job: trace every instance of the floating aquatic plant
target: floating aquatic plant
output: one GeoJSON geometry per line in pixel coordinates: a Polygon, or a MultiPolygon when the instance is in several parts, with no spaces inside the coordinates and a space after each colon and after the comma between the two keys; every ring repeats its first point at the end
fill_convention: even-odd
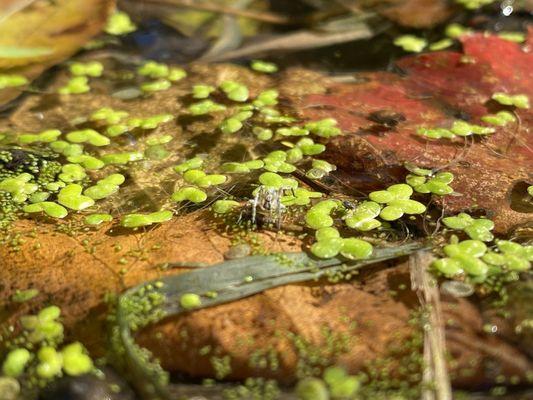
{"type": "Polygon", "coordinates": [[[61,131],[56,129],[51,129],[35,134],[19,134],[18,139],[19,143],[23,144],[42,143],[47,143],[54,142],[61,135],[61,131]]]}
{"type": "Polygon", "coordinates": [[[184,162],[174,167],[174,170],[179,173],[182,173],[187,171],[191,169],[196,169],[200,168],[203,164],[204,163],[204,159],[200,157],[197,156],[184,162]]]}
{"type": "Polygon", "coordinates": [[[387,221],[392,221],[400,218],[405,214],[421,214],[427,209],[423,204],[410,198],[413,193],[413,189],[408,184],[395,184],[384,190],[372,192],[369,195],[370,200],[382,204],[387,204],[381,211],[379,215],[381,218],[387,221]]]}
{"type": "Polygon", "coordinates": [[[249,161],[240,163],[236,162],[228,162],[221,165],[221,171],[228,173],[249,173],[250,171],[263,168],[265,164],[262,160],[253,160],[249,161]]]}
{"type": "Polygon", "coordinates": [[[168,89],[171,87],[171,83],[169,80],[165,79],[158,79],[158,80],[142,83],[140,87],[142,91],[147,92],[152,92],[163,91],[168,89]]]}
{"type": "Polygon", "coordinates": [[[141,214],[137,213],[124,215],[120,222],[121,226],[128,228],[136,228],[140,227],[147,226],[168,221],[172,218],[173,214],[170,210],[162,210],[156,212],[145,214],[141,214]]]}
{"type": "Polygon", "coordinates": [[[330,226],[318,229],[315,233],[316,242],[311,247],[312,254],[319,258],[326,259],[332,258],[336,256],[340,253],[343,257],[353,260],[368,259],[372,254],[373,248],[371,244],[363,240],[355,238],[341,238],[340,234],[337,229],[330,226]]]}
{"type": "Polygon", "coordinates": [[[406,163],[406,167],[411,173],[406,176],[406,183],[413,187],[414,190],[419,193],[431,193],[439,195],[445,195],[453,193],[453,189],[448,185],[453,181],[454,177],[452,173],[448,172],[439,172],[434,174],[432,170],[420,168],[406,163]]]}
{"type": "Polygon", "coordinates": [[[67,217],[68,213],[67,209],[60,205],[53,202],[41,201],[42,202],[37,202],[33,204],[24,205],[23,210],[24,212],[31,213],[43,212],[47,215],[54,218],[62,218],[67,217]]]}
{"type": "Polygon", "coordinates": [[[514,122],[516,121],[516,117],[511,113],[507,111],[500,111],[495,114],[491,114],[481,117],[481,120],[486,123],[493,125],[500,126],[505,126],[509,123],[514,122]]]}
{"type": "Polygon", "coordinates": [[[240,206],[240,203],[236,201],[232,200],[218,200],[213,203],[212,208],[213,212],[216,214],[225,214],[230,212],[234,209],[240,206]]]}
{"type": "Polygon", "coordinates": [[[492,99],[503,105],[512,106],[523,109],[527,109],[530,107],[529,103],[529,99],[527,95],[523,94],[519,94],[513,95],[501,92],[497,92],[492,95],[492,99]]]}
{"type": "Polygon", "coordinates": [[[188,110],[191,115],[197,116],[209,114],[215,112],[223,111],[227,108],[224,105],[213,102],[212,100],[207,99],[202,101],[195,103],[189,106],[188,110]]]}
{"type": "Polygon", "coordinates": [[[57,198],[59,203],[64,206],[71,209],[79,211],[85,209],[94,205],[95,201],[90,197],[83,195],[82,194],[83,189],[81,185],[77,184],[69,184],[60,190],[57,198]]]}
{"type": "Polygon", "coordinates": [[[427,40],[422,38],[417,37],[413,35],[403,35],[398,37],[394,40],[394,44],[400,47],[404,50],[410,52],[421,52],[427,45],[427,40]]]}
{"type": "Polygon", "coordinates": [[[105,32],[109,34],[118,36],[133,32],[137,29],[136,25],[132,22],[129,16],[125,13],[121,11],[117,11],[111,15],[108,20],[105,28],[105,32]]]}
{"type": "Polygon", "coordinates": [[[201,203],[207,199],[207,194],[201,189],[194,187],[182,187],[172,194],[171,199],[176,202],[189,201],[195,203],[201,203]]]}
{"type": "Polygon", "coordinates": [[[110,144],[110,139],[107,137],[102,135],[98,132],[93,129],[85,129],[83,130],[78,130],[67,133],[66,137],[70,142],[75,143],[88,143],[94,146],[105,146],[110,144]]]}
{"type": "Polygon", "coordinates": [[[93,112],[90,116],[90,120],[95,121],[103,121],[107,124],[116,124],[118,123],[129,115],[128,112],[123,111],[119,110],[115,110],[109,107],[103,107],[93,112]]]}
{"type": "Polygon", "coordinates": [[[65,86],[59,88],[58,92],[61,94],[79,94],[86,93],[90,91],[90,87],[88,83],[88,78],[85,76],[77,76],[70,79],[65,86]]]}
{"type": "Polygon", "coordinates": [[[265,73],[270,74],[274,73],[278,71],[278,68],[276,64],[269,62],[261,60],[252,60],[252,61],[250,65],[252,69],[256,71],[265,73]]]}
{"type": "Polygon", "coordinates": [[[244,102],[248,100],[249,94],[248,88],[244,85],[237,82],[228,80],[229,81],[223,81],[220,85],[221,90],[225,93],[228,99],[238,102],[244,102]]]}
{"type": "Polygon", "coordinates": [[[95,200],[103,199],[119,191],[119,186],[125,181],[125,177],[121,174],[112,174],[100,180],[93,186],[89,187],[83,192],[85,196],[87,196],[95,200]]]}
{"type": "Polygon", "coordinates": [[[318,229],[332,226],[334,222],[332,217],[329,215],[340,206],[340,202],[332,199],[327,199],[329,200],[324,200],[312,206],[307,212],[305,217],[305,221],[308,227],[314,229],[318,229]]]}
{"type": "Polygon", "coordinates": [[[369,231],[377,228],[381,226],[381,222],[376,219],[379,215],[381,211],[381,205],[375,202],[371,201],[365,201],[360,204],[354,209],[349,211],[344,219],[346,224],[348,227],[362,231],[369,231]]]}
{"type": "Polygon", "coordinates": [[[309,122],[303,126],[313,134],[317,136],[328,138],[340,135],[342,132],[337,126],[337,121],[332,118],[326,118],[321,120],[309,122]]]}
{"type": "Polygon", "coordinates": [[[104,68],[101,62],[95,61],[91,61],[85,63],[79,62],[75,62],[69,66],[69,70],[73,76],[82,76],[99,77],[102,75],[104,68]]]}
{"type": "Polygon", "coordinates": [[[456,216],[447,217],[442,220],[445,225],[450,228],[463,231],[472,239],[478,240],[486,242],[493,240],[494,236],[490,231],[494,228],[494,224],[491,220],[483,218],[476,219],[465,213],[461,213],[456,216]]]}
{"type": "Polygon", "coordinates": [[[14,87],[24,86],[25,85],[29,82],[27,78],[21,75],[15,74],[0,74],[0,90],[7,88],[14,87]]]}
{"type": "Polygon", "coordinates": [[[89,225],[99,225],[104,222],[110,222],[114,219],[113,218],[110,214],[100,213],[94,213],[96,214],[91,214],[86,216],[85,219],[85,223],[89,225]]]}

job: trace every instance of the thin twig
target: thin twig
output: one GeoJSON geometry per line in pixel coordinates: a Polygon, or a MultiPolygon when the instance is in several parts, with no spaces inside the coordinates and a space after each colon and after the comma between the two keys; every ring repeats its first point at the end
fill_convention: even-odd
{"type": "Polygon", "coordinates": [[[245,9],[241,9],[205,2],[200,2],[196,0],[144,0],[145,2],[150,3],[169,4],[181,7],[210,12],[226,14],[252,19],[273,24],[279,24],[286,25],[294,22],[290,17],[266,11],[257,11],[245,9]]]}
{"type": "Polygon", "coordinates": [[[452,394],[451,385],[445,361],[445,341],[443,320],[438,287],[432,280],[427,270],[433,258],[430,252],[426,251],[418,251],[410,256],[409,263],[412,289],[417,293],[420,302],[423,307],[427,308],[429,327],[424,330],[424,355],[425,367],[423,378],[425,385],[424,391],[422,397],[423,400],[452,400],[452,394]],[[433,385],[434,390],[430,389],[433,385]]]}

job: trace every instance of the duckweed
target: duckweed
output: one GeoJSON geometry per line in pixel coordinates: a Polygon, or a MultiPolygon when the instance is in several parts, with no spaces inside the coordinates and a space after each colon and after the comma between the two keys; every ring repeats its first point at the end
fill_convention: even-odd
{"type": "Polygon", "coordinates": [[[323,374],[323,380],[327,383],[330,394],[334,398],[352,398],[359,389],[361,384],[359,379],[356,376],[348,375],[344,369],[339,367],[327,367],[323,374]]]}
{"type": "Polygon", "coordinates": [[[90,87],[88,83],[88,78],[85,76],[78,76],[70,79],[65,86],[59,88],[58,92],[61,94],[79,94],[86,93],[90,91],[90,87]]]}
{"type": "Polygon", "coordinates": [[[174,170],[179,173],[182,173],[192,169],[196,169],[200,168],[203,164],[204,163],[204,159],[200,157],[197,156],[184,162],[174,167],[174,170]]]}
{"type": "Polygon", "coordinates": [[[255,126],[252,131],[257,138],[258,139],[262,141],[266,141],[270,140],[273,136],[273,133],[271,129],[255,126]]]}
{"type": "Polygon", "coordinates": [[[171,83],[169,80],[165,79],[161,79],[153,81],[142,83],[140,87],[142,91],[147,92],[154,92],[166,90],[170,88],[171,87],[171,83]]]}
{"type": "Polygon", "coordinates": [[[413,35],[403,35],[398,37],[394,40],[394,44],[400,47],[404,50],[410,52],[421,52],[427,45],[427,40],[422,38],[417,37],[413,35]]]}
{"type": "Polygon", "coordinates": [[[33,178],[29,173],[23,173],[15,177],[3,179],[0,183],[0,191],[2,191],[10,193],[14,202],[19,203],[25,202],[30,194],[34,193],[38,189],[38,185],[34,183],[30,182],[33,178]]]}
{"type": "Polygon", "coordinates": [[[128,33],[132,32],[136,30],[136,26],[131,20],[129,16],[125,13],[121,11],[117,11],[110,16],[108,20],[105,28],[105,32],[112,35],[124,35],[128,33]]]}
{"type": "Polygon", "coordinates": [[[199,85],[194,85],[192,89],[192,97],[196,99],[205,99],[209,97],[211,93],[215,91],[216,89],[215,87],[210,85],[198,84],[199,85]]]}
{"type": "Polygon", "coordinates": [[[296,188],[291,191],[292,193],[289,195],[282,196],[281,203],[285,206],[290,206],[294,205],[299,206],[310,204],[312,199],[321,197],[324,195],[320,192],[310,191],[304,188],[296,188]]]}
{"type": "Polygon", "coordinates": [[[94,367],[92,359],[88,355],[85,349],[82,344],[78,342],[75,342],[66,346],[61,350],[61,354],[63,362],[63,369],[65,373],[71,376],[77,376],[81,375],[86,374],[92,371],[94,367]]]}
{"type": "Polygon", "coordinates": [[[15,74],[0,74],[0,90],[11,87],[17,87],[25,85],[29,82],[27,78],[21,75],[15,74]]]}
{"type": "Polygon", "coordinates": [[[87,196],[82,195],[83,186],[76,184],[70,184],[61,189],[58,195],[58,202],[62,205],[68,208],[79,211],[94,205],[94,200],[87,196]]]}
{"type": "Polygon", "coordinates": [[[454,178],[453,174],[449,172],[440,172],[434,175],[432,171],[418,168],[415,167],[412,171],[412,173],[407,175],[406,179],[406,183],[413,187],[414,190],[419,193],[432,193],[438,195],[446,195],[454,192],[453,190],[448,184],[452,182],[454,178]],[[429,171],[429,174],[426,172],[429,171]]]}
{"type": "Polygon", "coordinates": [[[119,174],[112,174],[105,178],[98,181],[95,185],[85,189],[84,194],[85,195],[95,200],[99,200],[110,196],[115,193],[119,190],[119,186],[123,183],[125,179],[123,175],[119,174]]]}
{"type": "Polygon", "coordinates": [[[457,39],[463,35],[472,33],[472,30],[465,27],[464,26],[457,23],[453,23],[446,26],[445,32],[446,36],[447,36],[453,39],[457,39]]]}
{"type": "Polygon", "coordinates": [[[202,303],[201,300],[200,296],[194,293],[184,293],[180,298],[180,303],[181,307],[187,310],[200,307],[202,303]]]}
{"type": "Polygon", "coordinates": [[[320,179],[327,175],[331,172],[336,170],[337,168],[336,166],[324,160],[314,159],[312,162],[312,168],[306,172],[306,176],[312,179],[320,179]]]}
{"type": "Polygon", "coordinates": [[[54,129],[46,130],[40,133],[36,134],[22,134],[18,136],[18,141],[23,144],[29,144],[41,142],[46,143],[54,142],[61,134],[61,131],[54,129]]]}
{"type": "Polygon", "coordinates": [[[191,115],[197,116],[209,114],[215,112],[223,111],[227,108],[224,105],[213,102],[212,100],[207,99],[200,102],[195,103],[189,106],[188,110],[191,115]]]}
{"type": "Polygon", "coordinates": [[[96,214],[91,214],[85,217],[85,223],[89,225],[99,225],[104,222],[110,222],[114,219],[113,218],[110,214],[94,213],[96,214]]]}
{"type": "Polygon", "coordinates": [[[354,260],[359,259],[365,259],[371,256],[373,249],[371,244],[363,240],[355,238],[341,238],[339,232],[334,228],[330,226],[326,226],[319,229],[315,232],[315,236],[318,241],[311,246],[311,252],[317,257],[325,259],[331,258],[336,256],[340,253],[343,257],[354,260]]]}
{"type": "Polygon", "coordinates": [[[452,46],[454,41],[449,38],[444,38],[429,45],[429,49],[432,51],[438,51],[443,50],[452,46]]]}
{"type": "Polygon", "coordinates": [[[247,173],[253,170],[260,169],[264,167],[264,162],[260,160],[252,160],[245,162],[241,163],[235,162],[228,162],[221,165],[221,171],[228,173],[247,173]]]}
{"type": "Polygon", "coordinates": [[[94,146],[105,146],[110,144],[110,139],[102,135],[98,132],[92,129],[86,129],[82,130],[78,130],[69,132],[66,136],[67,140],[73,143],[88,143],[94,146]]]}
{"type": "Polygon", "coordinates": [[[287,157],[287,153],[281,150],[277,150],[270,153],[263,159],[264,165],[264,169],[271,172],[276,173],[276,172],[289,173],[293,172],[297,169],[295,166],[287,162],[286,163],[287,157]]]}
{"type": "Polygon", "coordinates": [[[62,140],[54,141],[49,144],[49,147],[54,151],[68,157],[73,156],[80,156],[83,152],[83,146],[79,144],[72,144],[62,140]]]}
{"type": "Polygon", "coordinates": [[[357,206],[354,210],[349,212],[345,218],[345,222],[348,227],[362,231],[368,231],[372,230],[381,226],[381,222],[374,218],[378,217],[381,211],[381,207],[378,203],[371,201],[365,201],[357,206]]]}
{"type": "Polygon", "coordinates": [[[103,155],[101,159],[106,165],[113,164],[123,165],[135,161],[142,160],[144,157],[143,152],[133,151],[131,152],[115,153],[103,155]]]}
{"type": "Polygon", "coordinates": [[[67,157],[67,160],[72,163],[81,164],[85,169],[90,170],[97,170],[103,168],[105,165],[105,163],[97,158],[86,154],[81,154],[83,155],[79,155],[67,157]]]}
{"type": "Polygon", "coordinates": [[[526,38],[526,35],[522,32],[503,31],[498,33],[498,37],[502,38],[502,39],[517,43],[521,43],[525,42],[526,38]]]}
{"type": "Polygon", "coordinates": [[[62,166],[61,172],[57,177],[64,182],[69,183],[83,180],[86,176],[85,169],[81,166],[77,164],[66,164],[62,166]]]}
{"type": "Polygon", "coordinates": [[[223,81],[220,85],[221,90],[225,93],[228,99],[238,102],[244,102],[248,100],[249,94],[248,88],[244,85],[234,81],[226,80],[228,81],[223,81]]]}
{"type": "Polygon", "coordinates": [[[219,214],[225,214],[230,212],[234,209],[240,206],[240,203],[236,201],[232,200],[218,200],[213,203],[212,209],[214,213],[219,214]]]}
{"type": "Polygon", "coordinates": [[[184,173],[183,176],[186,182],[197,185],[203,188],[222,184],[227,180],[226,176],[218,174],[211,174],[209,175],[204,172],[200,170],[196,170],[192,169],[194,170],[189,170],[184,173]]]}
{"type": "Polygon", "coordinates": [[[494,0],[455,0],[456,2],[464,7],[469,10],[475,10],[480,8],[486,5],[488,5],[496,1],[494,0]]]}
{"type": "Polygon", "coordinates": [[[183,79],[187,76],[187,74],[185,70],[181,68],[171,67],[168,74],[167,79],[173,82],[175,82],[179,81],[183,79]]]}
{"type": "Polygon", "coordinates": [[[479,279],[484,280],[489,270],[489,266],[480,259],[485,253],[487,249],[486,245],[482,241],[476,240],[466,240],[459,243],[446,245],[443,249],[447,257],[435,261],[432,265],[445,276],[450,277],[460,274],[464,272],[479,279]]]}
{"type": "Polygon", "coordinates": [[[201,189],[194,187],[182,187],[172,194],[171,199],[176,202],[186,201],[190,201],[194,203],[201,203],[207,199],[207,194],[201,189]]]}
{"type": "Polygon", "coordinates": [[[50,379],[60,374],[62,370],[63,364],[63,359],[61,355],[56,351],[56,349],[50,346],[45,346],[38,350],[37,357],[39,361],[40,361],[36,368],[37,375],[42,378],[46,379],[50,379]]]}
{"type": "Polygon", "coordinates": [[[486,115],[482,117],[481,118],[482,121],[489,124],[499,126],[504,126],[508,124],[509,123],[514,122],[516,121],[516,117],[511,113],[507,111],[500,111],[499,113],[486,115]]]}
{"type": "Polygon", "coordinates": [[[136,228],[144,226],[148,226],[156,223],[160,223],[168,221],[172,218],[173,214],[171,211],[165,210],[160,211],[147,214],[129,214],[122,217],[121,222],[121,226],[129,228],[136,228]]]}
{"type": "Polygon", "coordinates": [[[303,379],[298,382],[295,389],[296,394],[299,400],[329,400],[329,394],[325,383],[321,379],[309,377],[303,379]]]}
{"type": "Polygon", "coordinates": [[[472,239],[483,241],[487,242],[493,240],[494,236],[490,231],[494,228],[494,224],[491,220],[483,218],[476,219],[465,213],[461,213],[456,216],[443,218],[443,223],[449,228],[463,231],[472,239]]]}
{"type": "Polygon", "coordinates": [[[101,62],[95,61],[91,61],[85,63],[79,62],[75,62],[70,65],[69,69],[72,75],[78,76],[82,76],[99,77],[102,75],[104,68],[101,62]]]}
{"type": "Polygon", "coordinates": [[[2,366],[2,371],[5,376],[11,377],[15,378],[21,375],[29,362],[31,358],[31,353],[27,349],[23,348],[16,348],[8,353],[2,366]]]}
{"type": "Polygon", "coordinates": [[[327,118],[318,121],[314,121],[306,123],[304,127],[310,131],[313,134],[317,136],[328,138],[340,135],[342,132],[337,126],[337,121],[332,118],[327,118]]]}
{"type": "Polygon", "coordinates": [[[486,251],[488,252],[482,256],[482,260],[486,263],[513,271],[525,271],[531,269],[531,261],[533,261],[533,246],[523,246],[515,242],[502,240],[498,240],[496,243],[498,249],[486,251]]]}
{"type": "Polygon", "coordinates": [[[53,202],[41,201],[42,202],[37,202],[33,204],[26,205],[23,207],[23,211],[29,213],[43,212],[47,215],[54,218],[65,218],[68,214],[67,210],[62,206],[53,202]]]}
{"type": "Polygon", "coordinates": [[[322,144],[317,144],[310,138],[302,138],[294,145],[301,150],[304,155],[311,156],[319,154],[325,151],[326,147],[322,144]]]}
{"type": "MultiPolygon", "coordinates": [[[[275,89],[267,89],[269,90],[262,91],[255,99],[252,104],[256,107],[260,108],[277,105],[278,103],[279,92],[275,89]]],[[[262,112],[264,113],[265,111],[263,108],[262,112]]]]}
{"type": "Polygon", "coordinates": [[[129,115],[127,112],[113,109],[108,107],[104,107],[97,110],[90,115],[90,120],[95,121],[103,121],[107,124],[116,124],[118,123],[129,115]]]}
{"type": "Polygon", "coordinates": [[[220,126],[220,130],[225,134],[229,134],[238,132],[243,126],[242,122],[238,119],[233,117],[225,119],[220,126]]]}
{"type": "Polygon", "coordinates": [[[168,76],[169,72],[169,68],[166,64],[160,63],[153,61],[148,61],[141,66],[137,69],[137,73],[144,76],[147,76],[154,79],[159,78],[164,78],[168,76]]]}
{"type": "Polygon", "coordinates": [[[270,172],[264,172],[259,177],[259,182],[263,185],[268,188],[280,189],[287,188],[296,188],[298,184],[294,179],[288,178],[284,178],[276,173],[270,172]]]}
{"type": "Polygon", "coordinates": [[[497,92],[492,95],[492,99],[503,105],[512,106],[523,109],[527,109],[530,107],[529,103],[529,99],[527,95],[523,94],[519,94],[513,95],[501,92],[497,92]]]}
{"type": "Polygon", "coordinates": [[[280,128],[276,130],[276,134],[282,136],[305,136],[309,134],[309,132],[307,129],[298,127],[296,126],[291,126],[293,127],[288,127],[280,128]]]}
{"type": "Polygon", "coordinates": [[[252,60],[251,64],[250,65],[252,69],[256,71],[265,73],[270,74],[274,73],[278,71],[278,68],[276,64],[270,62],[259,60],[252,60]]]}
{"type": "Polygon", "coordinates": [[[382,204],[388,204],[380,211],[380,217],[387,221],[391,221],[399,219],[405,214],[421,214],[427,209],[423,204],[410,198],[414,190],[408,184],[395,184],[384,190],[372,192],[369,195],[370,200],[382,204]]]}
{"type": "Polygon", "coordinates": [[[339,202],[335,200],[330,199],[321,201],[310,208],[307,212],[305,217],[305,221],[308,227],[314,229],[318,229],[332,226],[334,221],[330,215],[333,211],[339,207],[339,202]]]}
{"type": "Polygon", "coordinates": [[[142,119],[140,118],[130,119],[128,122],[128,126],[132,128],[138,128],[147,130],[150,129],[156,129],[160,124],[168,122],[174,119],[173,114],[159,114],[153,116],[142,119]]]}

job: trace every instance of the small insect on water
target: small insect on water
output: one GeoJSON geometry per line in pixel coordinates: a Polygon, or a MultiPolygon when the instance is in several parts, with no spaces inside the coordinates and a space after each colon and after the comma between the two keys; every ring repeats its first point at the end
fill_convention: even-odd
{"type": "Polygon", "coordinates": [[[278,230],[281,228],[282,216],[286,209],[286,208],[282,203],[283,196],[288,195],[295,196],[293,187],[286,187],[274,188],[261,185],[256,191],[253,199],[249,200],[245,209],[239,219],[243,219],[243,213],[251,213],[250,219],[253,225],[263,224],[270,225],[276,225],[278,230]]]}

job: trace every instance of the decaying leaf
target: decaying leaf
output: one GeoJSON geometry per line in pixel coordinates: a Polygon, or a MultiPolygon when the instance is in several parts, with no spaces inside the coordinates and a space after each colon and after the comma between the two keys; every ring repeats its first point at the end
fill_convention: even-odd
{"type": "Polygon", "coordinates": [[[113,0],[104,0],[84,1],[61,0],[53,2],[43,1],[36,1],[0,22],[0,49],[19,49],[17,57],[6,57],[5,52],[0,51],[0,68],[7,68],[35,63],[43,63],[56,62],[70,55],[94,35],[100,32],[114,4],[113,0]],[[25,49],[24,54],[19,54],[25,49]]]}
{"type": "Polygon", "coordinates": [[[481,117],[500,109],[490,98],[494,92],[523,93],[531,98],[533,94],[533,77],[530,66],[533,62],[533,55],[525,47],[491,36],[474,35],[463,38],[464,53],[446,52],[430,53],[402,59],[397,64],[406,76],[384,72],[362,75],[362,83],[333,85],[328,94],[307,97],[296,104],[303,117],[314,119],[334,115],[349,134],[335,139],[329,149],[330,158],[341,167],[348,182],[360,183],[361,174],[383,181],[396,182],[403,178],[401,166],[407,161],[430,168],[446,169],[455,175],[453,186],[458,195],[448,197],[443,205],[446,214],[468,209],[479,209],[495,220],[497,232],[506,232],[512,227],[531,220],[530,214],[513,210],[510,205],[510,194],[514,185],[521,181],[527,181],[533,168],[533,142],[529,129],[533,116],[529,109],[514,110],[518,122],[497,129],[495,133],[481,139],[452,142],[446,139],[434,140],[424,139],[415,133],[420,126],[449,128],[456,119],[464,119],[479,124],[481,117]],[[395,113],[405,118],[395,129],[377,134],[369,114],[379,111],[395,113]]]}

